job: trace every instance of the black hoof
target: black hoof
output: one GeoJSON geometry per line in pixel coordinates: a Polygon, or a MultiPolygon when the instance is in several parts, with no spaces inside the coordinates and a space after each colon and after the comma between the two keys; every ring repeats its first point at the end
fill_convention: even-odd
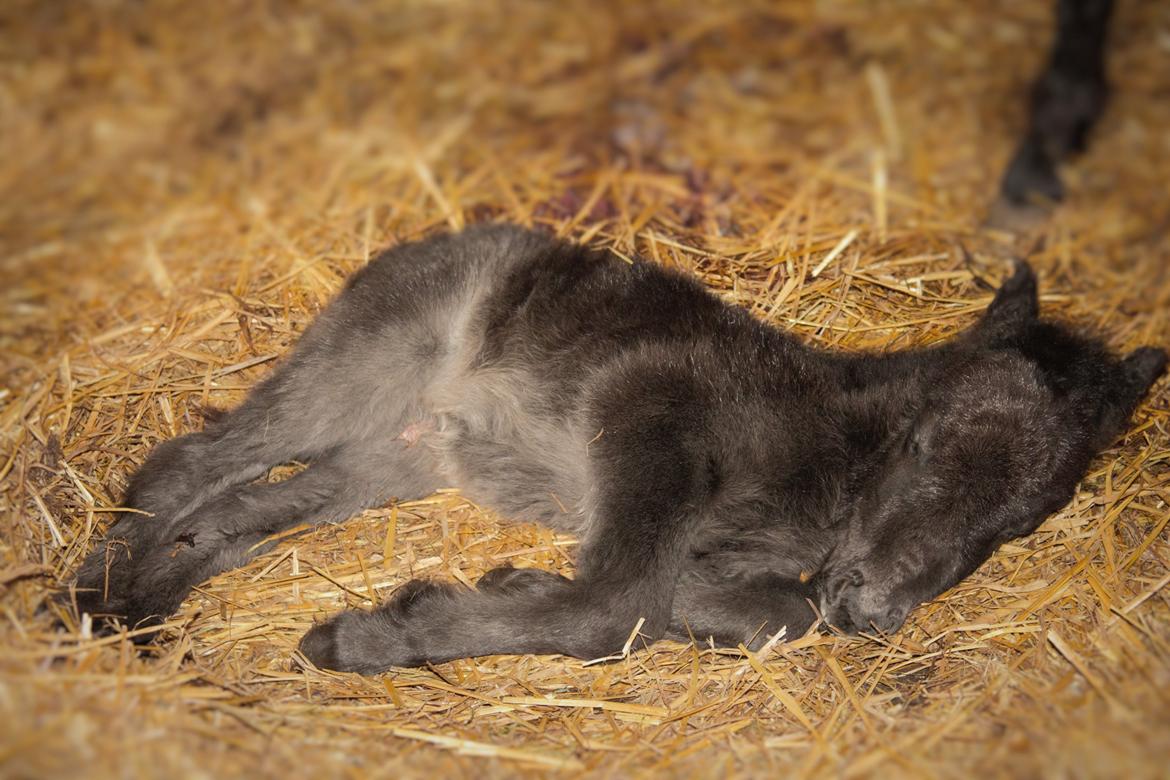
{"type": "Polygon", "coordinates": [[[315,666],[320,669],[345,671],[338,650],[339,646],[338,641],[339,626],[346,613],[342,614],[327,622],[314,625],[302,638],[298,648],[301,654],[315,666]]]}

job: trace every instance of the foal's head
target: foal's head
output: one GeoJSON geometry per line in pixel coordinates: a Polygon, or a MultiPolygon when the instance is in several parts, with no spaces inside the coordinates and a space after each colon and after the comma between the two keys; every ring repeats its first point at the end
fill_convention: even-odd
{"type": "Polygon", "coordinates": [[[983,563],[1004,541],[1031,533],[1043,520],[1069,502],[1092,457],[1122,433],[1133,410],[1167,366],[1163,350],[1144,347],[1119,360],[1096,341],[1038,317],[1035,276],[1022,262],[974,329],[940,351],[943,369],[897,434],[889,440],[853,491],[840,541],[816,579],[821,608],[827,622],[846,632],[897,630],[914,607],[953,586],[983,563]]]}

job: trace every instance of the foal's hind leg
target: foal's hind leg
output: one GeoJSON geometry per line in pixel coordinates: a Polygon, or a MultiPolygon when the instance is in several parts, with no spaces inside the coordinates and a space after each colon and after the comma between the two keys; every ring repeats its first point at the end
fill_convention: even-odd
{"type": "Polygon", "coordinates": [[[389,499],[422,497],[440,486],[432,454],[425,448],[408,448],[402,441],[388,440],[353,443],[323,455],[301,472],[280,483],[259,483],[234,487],[205,502],[170,528],[170,536],[130,565],[133,580],[118,608],[130,626],[156,622],[175,611],[192,587],[218,573],[239,566],[266,549],[264,539],[297,525],[340,521],[389,499]]]}
{"type": "MultiPolygon", "coordinates": [[[[313,343],[310,332],[296,354],[250,394],[243,404],[203,432],[190,434],[159,444],[131,480],[125,503],[137,512],[125,512],[84,562],[77,576],[76,597],[79,611],[97,615],[124,615],[124,607],[131,594],[143,590],[134,582],[142,560],[180,536],[201,518],[220,516],[208,506],[219,500],[219,507],[250,491],[238,489],[264,474],[270,467],[293,460],[330,462],[330,458],[371,446],[363,441],[384,439],[401,449],[394,437],[419,411],[417,399],[434,366],[407,359],[395,346],[357,338],[332,347],[333,354],[313,343]],[[378,355],[378,364],[373,366],[369,354],[378,355]]],[[[393,461],[383,464],[392,471],[393,461]]]]}
{"type": "MultiPolygon", "coordinates": [[[[419,418],[425,388],[458,351],[453,324],[464,321],[460,313],[472,303],[470,277],[474,260],[497,256],[502,238],[497,231],[482,231],[424,243],[403,245],[378,257],[349,280],[344,291],[308,329],[289,358],[250,394],[240,407],[202,433],[191,434],[159,445],[131,482],[126,505],[140,512],[125,513],[108,532],[107,539],[84,562],[77,579],[78,608],[91,614],[122,614],[127,602],[142,598],[143,586],[135,581],[143,561],[188,532],[189,527],[219,516],[216,508],[252,491],[239,488],[275,465],[292,460],[326,461],[326,453],[351,452],[356,442],[394,437],[419,418]]],[[[172,604],[174,593],[159,598],[159,604],[172,604]]],[[[392,459],[383,465],[390,472],[396,467],[392,459]]],[[[179,582],[195,575],[185,571],[179,582]]]]}
{"type": "Polygon", "coordinates": [[[123,513],[108,530],[104,543],[87,560],[79,574],[79,587],[91,589],[97,576],[102,576],[104,592],[109,590],[113,580],[123,577],[122,563],[149,548],[168,534],[170,527],[192,511],[200,504],[231,486],[251,481],[261,476],[271,467],[295,459],[308,459],[332,442],[315,443],[305,434],[298,420],[271,413],[263,408],[268,395],[294,371],[284,367],[266,383],[261,385],[243,405],[202,431],[184,435],[160,443],[151,451],[144,464],[131,478],[124,500],[126,506],[136,511],[123,513]]]}
{"type": "Polygon", "coordinates": [[[225,491],[258,478],[274,465],[293,459],[317,454],[312,446],[289,446],[287,441],[272,441],[263,437],[262,430],[240,422],[242,417],[246,419],[248,409],[233,414],[207,431],[188,434],[159,444],[131,479],[124,504],[135,511],[123,512],[83,563],[77,574],[75,595],[78,611],[96,616],[121,614],[125,599],[132,587],[136,563],[176,534],[176,529],[199,507],[225,491]]]}

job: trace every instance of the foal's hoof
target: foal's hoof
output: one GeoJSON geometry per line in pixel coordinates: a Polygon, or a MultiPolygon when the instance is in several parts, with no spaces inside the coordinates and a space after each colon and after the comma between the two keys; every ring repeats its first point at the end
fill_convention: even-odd
{"type": "Polygon", "coordinates": [[[314,625],[302,638],[299,644],[299,652],[318,669],[366,674],[378,673],[398,664],[388,651],[396,645],[394,627],[381,625],[377,614],[354,610],[339,613],[325,622],[314,625]]]}
{"type": "Polygon", "coordinates": [[[428,663],[427,638],[445,622],[443,608],[453,602],[457,586],[426,580],[413,580],[398,588],[387,602],[372,612],[354,610],[342,612],[310,629],[299,643],[299,651],[319,669],[366,674],[374,674],[396,667],[417,667],[428,663]]]}
{"type": "Polygon", "coordinates": [[[313,665],[320,669],[340,671],[350,671],[343,662],[339,650],[339,630],[342,620],[350,613],[343,613],[328,621],[314,625],[301,639],[298,649],[313,665]]]}

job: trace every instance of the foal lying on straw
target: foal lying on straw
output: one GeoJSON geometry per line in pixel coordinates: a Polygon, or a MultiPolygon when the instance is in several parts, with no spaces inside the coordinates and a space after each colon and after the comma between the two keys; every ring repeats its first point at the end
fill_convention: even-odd
{"type": "Polygon", "coordinates": [[[207,428],[158,445],[130,483],[125,513],[81,567],[75,592],[79,610],[136,625],[156,623],[172,613],[194,585],[263,551],[267,537],[303,523],[335,522],[394,498],[417,498],[450,484],[505,514],[577,534],[582,541],[574,580],[538,569],[496,568],[472,590],[453,583],[412,580],[375,611],[347,611],[309,631],[300,649],[318,667],[366,672],[486,654],[559,653],[590,659],[618,652],[637,624],[645,638],[699,639],[758,647],[783,627],[790,638],[806,632],[819,610],[828,623],[846,632],[897,630],[914,607],[959,582],[1007,539],[1027,534],[1068,501],[1093,456],[1115,439],[1167,361],[1163,351],[1146,347],[1118,360],[1096,342],[1038,318],[1034,273],[1021,263],[974,328],[946,344],[884,355],[818,350],[716,298],[687,276],[508,226],[488,226],[396,247],[358,271],[284,362],[237,408],[207,428]],[[256,482],[270,467],[293,460],[310,462],[304,471],[280,483],[256,482]]]}

